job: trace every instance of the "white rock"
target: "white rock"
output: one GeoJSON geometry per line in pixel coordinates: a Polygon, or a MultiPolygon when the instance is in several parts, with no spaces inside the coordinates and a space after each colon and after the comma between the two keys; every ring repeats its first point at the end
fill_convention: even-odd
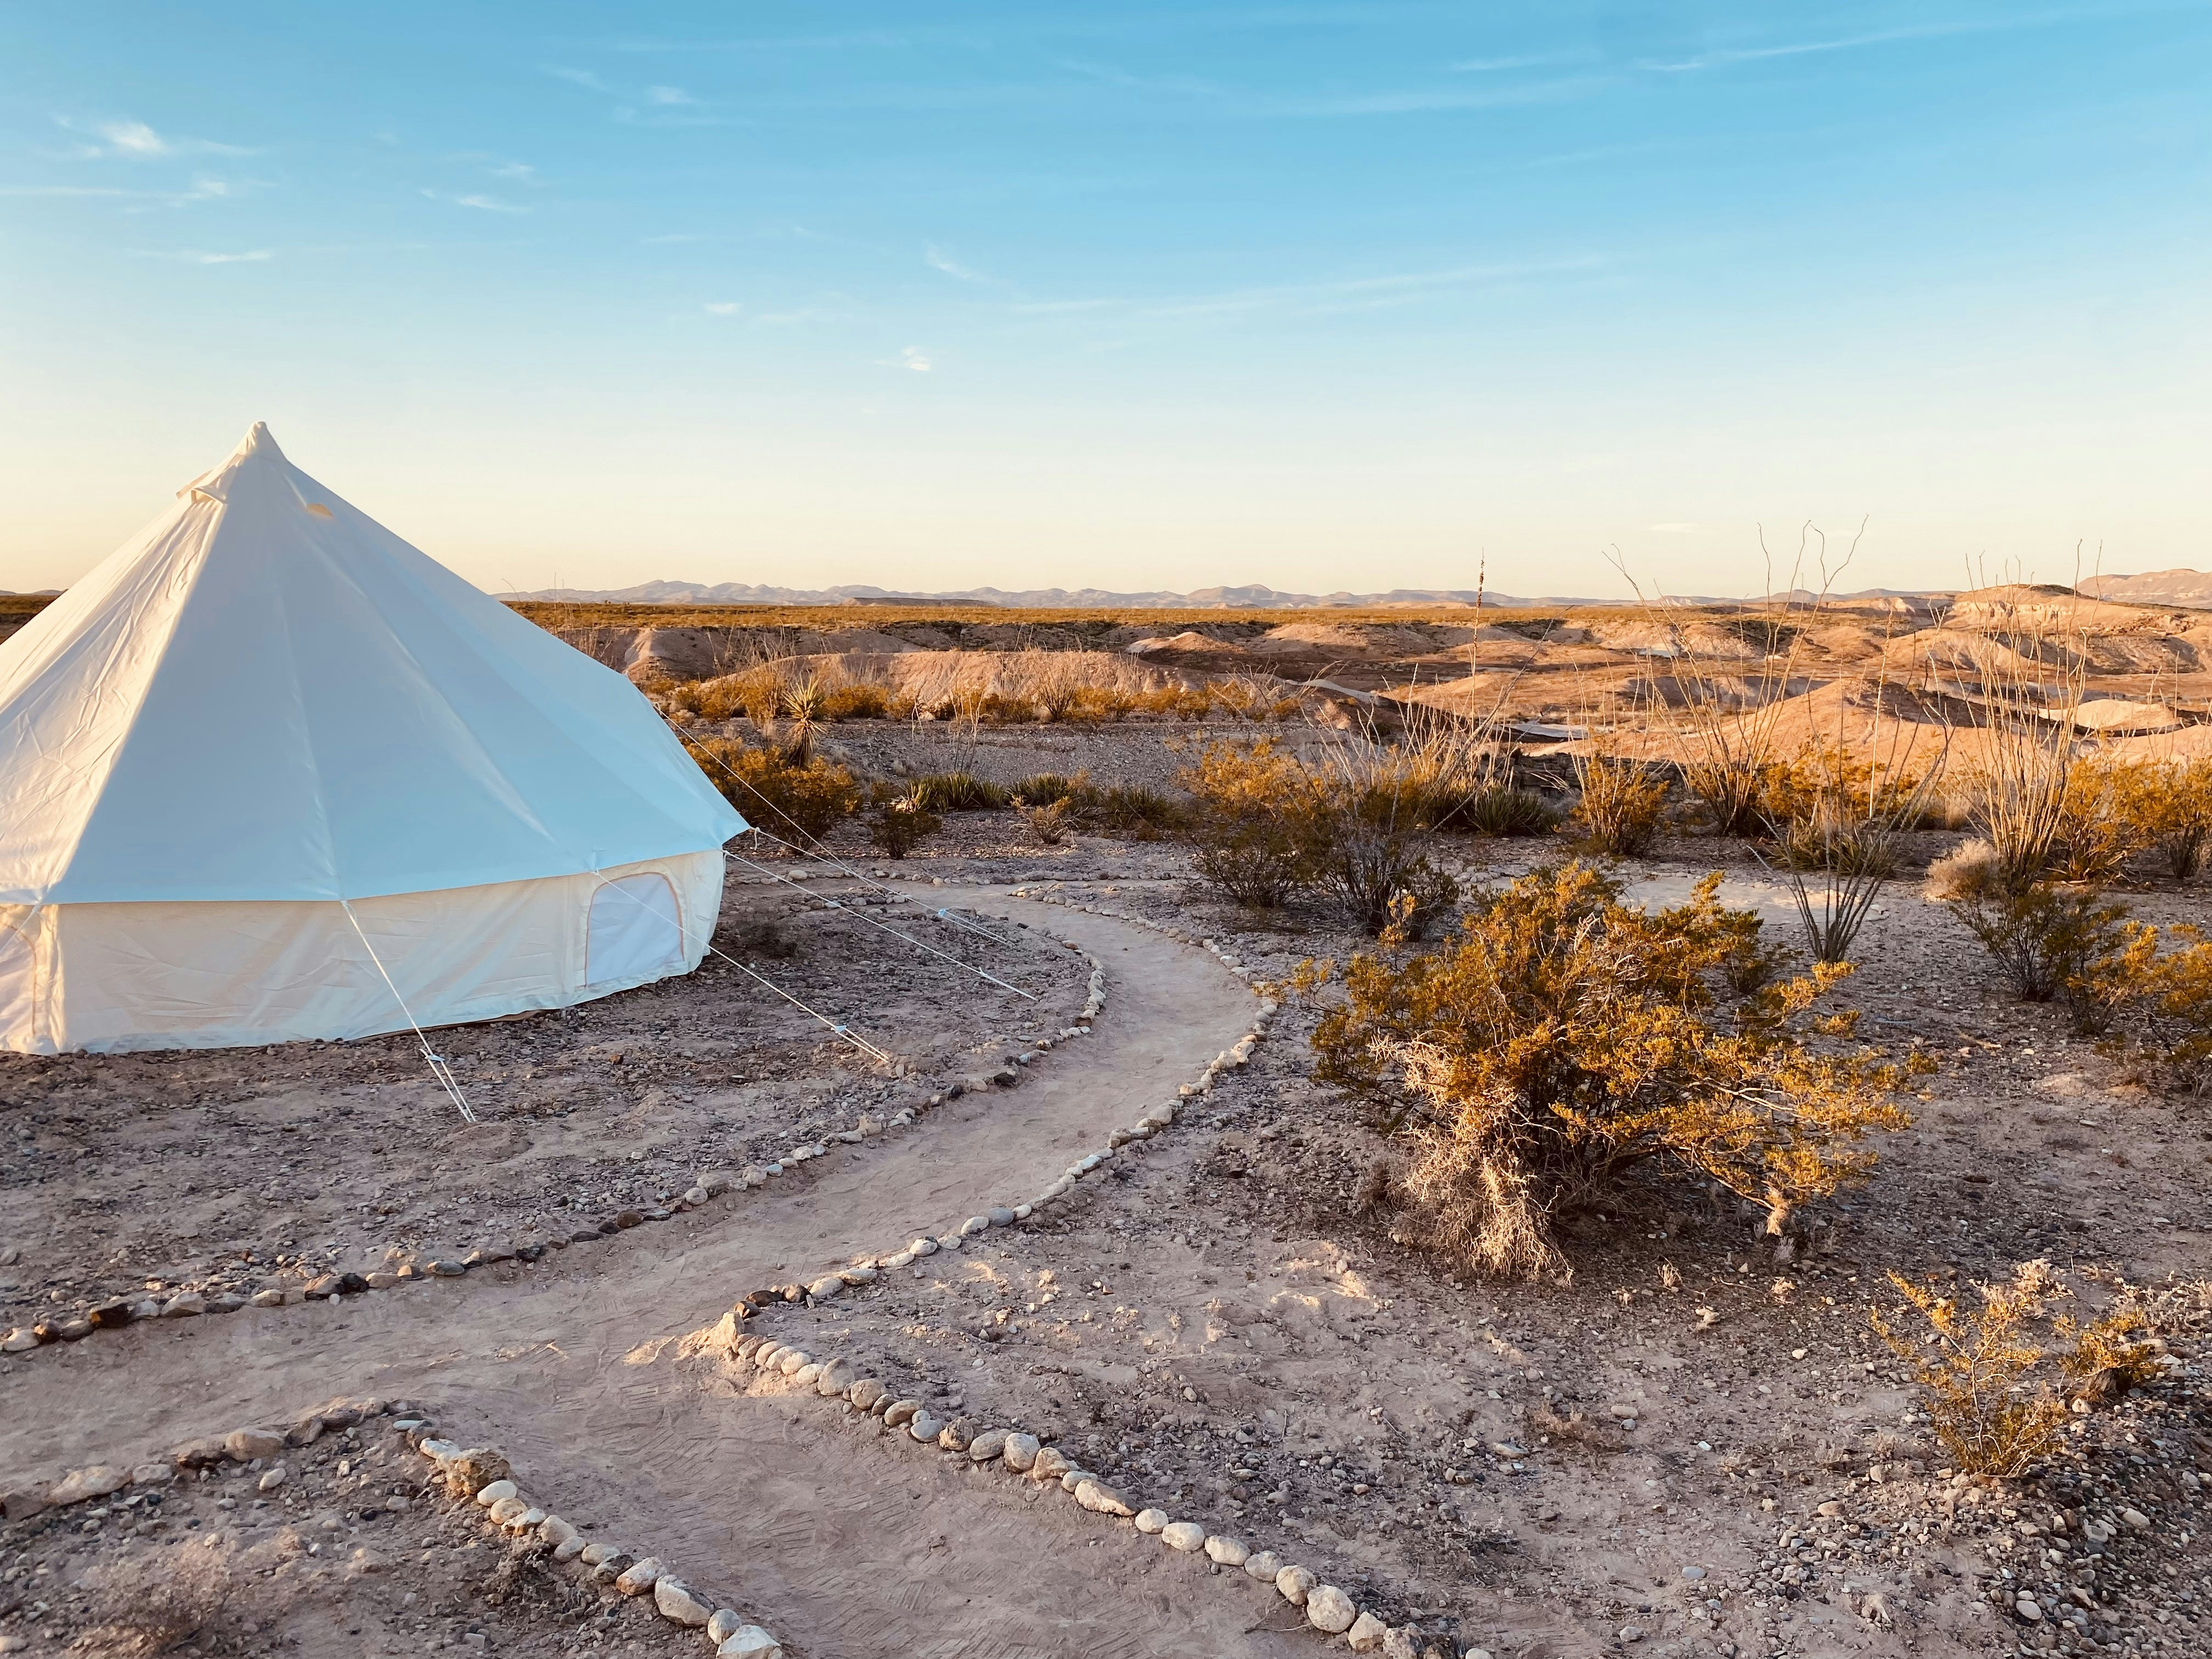
{"type": "Polygon", "coordinates": [[[1245,1572],[1254,1578],[1272,1583],[1280,1571],[1282,1565],[1273,1551],[1261,1550],[1250,1554],[1243,1565],[1245,1572]]]}
{"type": "Polygon", "coordinates": [[[1079,1483],[1073,1494],[1079,1506],[1090,1511],[1125,1518],[1133,1516],[1134,1510],[1117,1491],[1093,1478],[1079,1483]]]}
{"type": "Polygon", "coordinates": [[[1008,1468],[1018,1472],[1027,1471],[1031,1468],[1042,1449],[1037,1437],[1018,1431],[1008,1434],[1001,1453],[1002,1458],[1008,1468]]]}
{"type": "Polygon", "coordinates": [[[1322,1584],[1315,1586],[1308,1591],[1304,1603],[1309,1621],[1315,1628],[1328,1634],[1340,1634],[1349,1630],[1358,1617],[1358,1611],[1349,1595],[1334,1585],[1322,1584]]]}
{"type": "Polygon", "coordinates": [[[1251,1553],[1248,1546],[1235,1538],[1224,1535],[1213,1535],[1207,1538],[1204,1545],[1205,1553],[1211,1560],[1225,1566],[1240,1567],[1245,1565],[1251,1553]]]}
{"type": "Polygon", "coordinates": [[[663,1617],[685,1628],[702,1628],[709,1621],[713,1610],[704,1604],[678,1579],[665,1575],[655,1581],[653,1588],[655,1607],[663,1617]]]}
{"type": "Polygon", "coordinates": [[[1165,1524],[1159,1532],[1162,1541],[1170,1547],[1184,1553],[1197,1553],[1202,1549],[1206,1542],[1206,1534],[1203,1526],[1193,1522],[1172,1522],[1165,1524]]]}
{"type": "Polygon", "coordinates": [[[715,1648],[716,1659],[783,1659],[783,1649],[769,1632],[758,1626],[744,1626],[715,1648]]]}
{"type": "Polygon", "coordinates": [[[830,1274],[817,1279],[807,1285],[807,1295],[814,1300],[826,1300],[840,1294],[848,1287],[842,1275],[830,1274]]]}
{"type": "Polygon", "coordinates": [[[1007,1431],[994,1429],[978,1434],[969,1445],[969,1455],[972,1462],[984,1463],[997,1460],[1003,1453],[1009,1436],[1007,1431]]]}
{"type": "Polygon", "coordinates": [[[265,1492],[276,1490],[284,1483],[288,1475],[287,1468],[280,1463],[271,1467],[264,1472],[257,1482],[257,1490],[265,1492]]]}
{"type": "Polygon", "coordinates": [[[615,1588],[623,1595],[635,1596],[651,1590],[666,1569],[658,1559],[649,1557],[635,1562],[614,1579],[615,1588]]]}
{"type": "Polygon", "coordinates": [[[915,1441],[925,1443],[933,1443],[944,1426],[943,1422],[925,1408],[916,1412],[907,1425],[908,1431],[915,1441]]]}
{"type": "Polygon", "coordinates": [[[707,1638],[719,1646],[744,1626],[743,1618],[732,1609],[717,1609],[710,1617],[705,1629],[707,1638]]]}
{"type": "Polygon", "coordinates": [[[1164,1528],[1169,1518],[1165,1512],[1156,1508],[1147,1508],[1139,1512],[1133,1519],[1137,1531],[1148,1534],[1158,1534],[1164,1528]]]}
{"type": "Polygon", "coordinates": [[[810,1362],[789,1375],[789,1379],[799,1389],[816,1389],[825,1369],[823,1363],[810,1362]]]}
{"type": "Polygon", "coordinates": [[[775,1362],[774,1368],[786,1376],[793,1376],[805,1366],[813,1363],[813,1357],[802,1350],[793,1348],[783,1351],[775,1362]]]}
{"type": "Polygon", "coordinates": [[[518,1520],[527,1512],[530,1506],[522,1498],[516,1496],[504,1498],[491,1506],[487,1513],[494,1525],[504,1525],[509,1522],[518,1520]]]}
{"type": "Polygon", "coordinates": [[[502,1479],[488,1483],[477,1492],[476,1500],[480,1505],[488,1509],[503,1500],[516,1498],[519,1494],[519,1487],[511,1479],[502,1479]]]}
{"type": "Polygon", "coordinates": [[[556,1550],[562,1546],[578,1536],[575,1528],[558,1516],[549,1516],[538,1525],[538,1536],[544,1544],[556,1550]]]}
{"type": "Polygon", "coordinates": [[[1386,1659],[1419,1659],[1420,1644],[1416,1629],[1411,1626],[1389,1631],[1382,1640],[1381,1650],[1386,1659]]]}
{"type": "Polygon", "coordinates": [[[551,1559],[557,1564],[564,1564],[580,1556],[588,1547],[586,1541],[580,1534],[570,1537],[554,1547],[551,1559]]]}
{"type": "Polygon", "coordinates": [[[1389,1633],[1388,1626],[1370,1612],[1361,1611],[1346,1632],[1348,1644],[1355,1652],[1373,1652],[1380,1650],[1389,1633]]]}

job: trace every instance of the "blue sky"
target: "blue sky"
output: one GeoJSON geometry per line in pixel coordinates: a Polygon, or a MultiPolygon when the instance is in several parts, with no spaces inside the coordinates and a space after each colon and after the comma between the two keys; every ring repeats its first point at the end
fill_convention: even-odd
{"type": "Polygon", "coordinates": [[[2207,302],[2212,7],[2198,4],[1296,4],[901,5],[0,4],[1,588],[71,580],[264,418],[299,464],[483,586],[615,586],[653,577],[919,586],[1470,586],[1485,549],[1492,586],[1514,593],[1618,592],[1602,550],[1675,591],[1752,592],[1763,581],[1754,527],[1873,523],[1848,585],[1952,585],[1972,556],[2063,580],[2082,539],[2112,571],[2212,564],[2207,302]]]}

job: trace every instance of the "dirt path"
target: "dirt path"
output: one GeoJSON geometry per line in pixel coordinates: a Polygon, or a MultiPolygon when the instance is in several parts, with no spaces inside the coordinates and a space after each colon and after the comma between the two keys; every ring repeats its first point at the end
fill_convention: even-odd
{"type": "Polygon", "coordinates": [[[149,1325],[40,1353],[0,1375],[0,1482],[42,1480],[82,1462],[138,1462],[191,1436],[284,1417],[334,1394],[371,1393],[429,1401],[442,1419],[506,1449],[536,1490],[669,1556],[783,1626],[813,1659],[889,1651],[1006,1655],[1225,1650],[1249,1625],[1287,1611],[1268,1596],[1199,1589],[1196,1576],[1060,1505],[981,1489],[923,1453],[905,1463],[874,1447],[847,1450],[847,1429],[828,1411],[733,1396],[709,1366],[674,1360],[672,1338],[713,1320],[748,1288],[808,1276],[1048,1185],[1075,1155],[1173,1092],[1249,1023],[1250,994],[1201,952],[1109,919],[1034,905],[987,889],[959,901],[1075,939],[1107,964],[1109,1002],[1094,1035],[1055,1054],[1011,1093],[972,1096],[936,1111],[915,1130],[839,1152],[804,1174],[592,1249],[331,1304],[149,1325]],[[1146,1587],[1163,1575],[1191,1580],[1188,1598],[1146,1587]]]}

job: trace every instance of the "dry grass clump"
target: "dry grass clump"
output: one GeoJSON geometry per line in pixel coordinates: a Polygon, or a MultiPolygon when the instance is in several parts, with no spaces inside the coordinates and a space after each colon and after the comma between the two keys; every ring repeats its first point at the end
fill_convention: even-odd
{"type": "Polygon", "coordinates": [[[1578,861],[1537,872],[1485,898],[1443,948],[1400,963],[1363,955],[1346,972],[1346,1001],[1323,1018],[1313,1039],[1323,1079],[1392,1106],[1420,1152],[1406,1181],[1413,1236],[1486,1271],[1534,1275],[1567,1272],[1557,1231],[1565,1217],[1605,1202],[1628,1170],[1656,1159],[1767,1206],[1770,1233],[1783,1235],[1796,1206],[1864,1175],[1875,1164],[1864,1136],[1910,1121],[1893,1097],[1909,1070],[1856,1053],[1817,1050],[1808,1037],[1848,1034],[1850,1018],[1816,1018],[1814,1003],[1849,969],[1828,967],[1723,1004],[1723,970],[1758,943],[1758,918],[1720,907],[1715,875],[1685,905],[1652,915],[1620,905],[1619,884],[1578,861]]]}

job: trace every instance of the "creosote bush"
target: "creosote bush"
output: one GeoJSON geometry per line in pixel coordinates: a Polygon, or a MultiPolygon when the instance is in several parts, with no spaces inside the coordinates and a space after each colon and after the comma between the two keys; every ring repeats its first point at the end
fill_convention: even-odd
{"type": "Polygon", "coordinates": [[[789,840],[795,831],[805,839],[819,840],[860,807],[861,788],[848,770],[810,756],[796,759],[787,750],[773,747],[753,747],[722,738],[685,742],[685,748],[714,786],[750,823],[780,840],[789,840]]]}
{"type": "Polygon", "coordinates": [[[1571,816],[1590,850],[1610,856],[1634,856],[1647,850],[1659,829],[1669,790],[1664,769],[1650,763],[1593,753],[1575,757],[1574,768],[1581,797],[1571,816]]]}
{"type": "Polygon", "coordinates": [[[2015,994],[2027,1002],[2062,1001],[2084,1035],[2103,1031],[2140,979],[2124,953],[2130,939],[2127,907],[2086,890],[2040,881],[2019,890],[2007,886],[2002,860],[1993,857],[1956,866],[1943,873],[1944,904],[1963,922],[2003,973],[2015,994]]]}
{"type": "Polygon", "coordinates": [[[1620,884],[1579,861],[1540,870],[1479,900],[1460,931],[1434,951],[1400,962],[1362,955],[1345,972],[1346,1000],[1322,1019],[1313,1038],[1322,1078],[1388,1107],[1419,1150],[1406,1182],[1408,1236],[1489,1271],[1534,1276],[1568,1271],[1558,1233],[1565,1218],[1610,1201],[1628,1170],[1655,1159],[1766,1206],[1770,1233],[1783,1235],[1796,1207],[1865,1175],[1875,1161],[1864,1136],[1910,1122],[1893,1097],[1924,1060],[1897,1065],[1814,1040],[1849,1036],[1851,1016],[1819,1017],[1814,1003],[1850,969],[1829,965],[1725,1001],[1729,968],[1759,949],[1757,916],[1720,906],[1716,874],[1685,905],[1651,915],[1621,905],[1620,884]]]}
{"type": "Polygon", "coordinates": [[[2130,1290],[2104,1316],[2086,1322],[2052,1311],[2052,1304],[2073,1294],[2047,1261],[2021,1263],[2009,1283],[1976,1285],[1979,1306],[1891,1272],[1889,1280],[1925,1330],[1900,1329],[1894,1316],[1872,1312],[1872,1326],[1914,1375],[1938,1442],[1961,1472],[2004,1478],[2024,1476],[2048,1461],[2059,1444],[2071,1399],[2085,1410],[2110,1406],[2128,1390],[2160,1380],[2163,1343],[2151,1334],[2151,1322],[2130,1290]],[[2035,1328],[2048,1320],[2051,1338],[2041,1337],[2035,1328]]]}

